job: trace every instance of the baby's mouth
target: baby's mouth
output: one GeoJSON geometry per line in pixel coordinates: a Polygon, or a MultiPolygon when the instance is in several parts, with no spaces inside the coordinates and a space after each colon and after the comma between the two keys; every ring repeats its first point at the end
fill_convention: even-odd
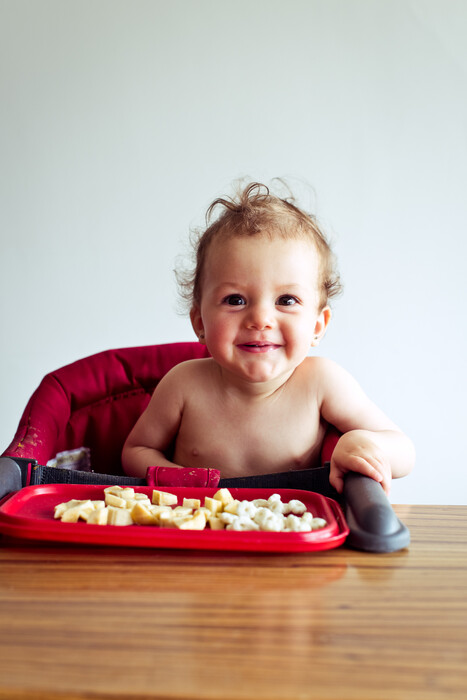
{"type": "Polygon", "coordinates": [[[273,343],[263,342],[256,343],[243,343],[239,344],[239,347],[244,350],[250,352],[267,352],[271,350],[278,349],[279,345],[273,343]]]}

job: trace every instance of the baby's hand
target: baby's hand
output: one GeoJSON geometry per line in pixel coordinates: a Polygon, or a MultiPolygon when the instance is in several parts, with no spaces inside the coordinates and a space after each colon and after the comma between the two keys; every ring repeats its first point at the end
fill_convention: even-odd
{"type": "Polygon", "coordinates": [[[330,474],[330,484],[341,494],[343,490],[344,478],[347,473],[353,471],[372,478],[381,484],[385,492],[389,495],[392,477],[391,467],[388,459],[377,443],[372,437],[372,432],[365,430],[353,430],[344,434],[339,440],[332,455],[330,474]]]}

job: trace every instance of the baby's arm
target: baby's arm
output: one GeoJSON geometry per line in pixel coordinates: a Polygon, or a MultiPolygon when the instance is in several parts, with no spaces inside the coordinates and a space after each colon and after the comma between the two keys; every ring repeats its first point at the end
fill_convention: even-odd
{"type": "Polygon", "coordinates": [[[387,494],[390,490],[391,479],[406,475],[412,470],[415,459],[415,451],[411,441],[365,394],[356,381],[344,370],[333,362],[317,357],[319,364],[319,379],[321,406],[321,414],[324,419],[343,433],[337,444],[332,456],[331,463],[330,482],[338,492],[342,492],[345,474],[351,470],[370,477],[381,483],[387,494]]]}
{"type": "Polygon", "coordinates": [[[122,466],[127,475],[143,478],[146,477],[147,466],[180,466],[169,461],[165,456],[165,451],[169,448],[177,433],[181,419],[183,407],[183,397],[176,367],[163,377],[155,389],[148,406],[139,419],[130,433],[124,445],[122,453],[122,466]]]}

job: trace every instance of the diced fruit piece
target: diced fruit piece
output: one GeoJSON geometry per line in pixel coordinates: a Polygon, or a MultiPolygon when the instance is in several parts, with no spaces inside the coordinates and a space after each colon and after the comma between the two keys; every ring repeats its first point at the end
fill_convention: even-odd
{"type": "Polygon", "coordinates": [[[213,498],[220,501],[221,502],[223,506],[225,506],[229,503],[231,503],[234,499],[230,492],[227,488],[221,488],[214,494],[213,498]]]}
{"type": "Polygon", "coordinates": [[[108,508],[108,525],[124,526],[133,525],[133,520],[131,514],[127,509],[110,506],[108,508]]]}
{"type": "Polygon", "coordinates": [[[176,505],[178,501],[177,496],[174,494],[157,490],[153,490],[152,495],[152,503],[156,505],[176,505]]]}

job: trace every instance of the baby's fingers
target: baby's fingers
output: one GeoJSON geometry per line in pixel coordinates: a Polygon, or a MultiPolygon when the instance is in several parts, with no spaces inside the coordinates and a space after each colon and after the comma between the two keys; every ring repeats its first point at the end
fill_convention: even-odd
{"type": "Polygon", "coordinates": [[[334,462],[331,462],[330,479],[330,484],[335,488],[338,493],[342,493],[343,489],[345,475],[349,472],[355,472],[373,479],[382,485],[387,494],[389,491],[389,486],[384,478],[383,473],[374,466],[365,458],[355,455],[347,459],[347,463],[343,468],[334,462]]]}
{"type": "Polygon", "coordinates": [[[355,467],[359,462],[359,467],[354,469],[353,470],[371,478],[380,483],[387,495],[389,495],[391,482],[390,471],[390,467],[374,457],[362,458],[364,457],[356,457],[355,467]]]}

